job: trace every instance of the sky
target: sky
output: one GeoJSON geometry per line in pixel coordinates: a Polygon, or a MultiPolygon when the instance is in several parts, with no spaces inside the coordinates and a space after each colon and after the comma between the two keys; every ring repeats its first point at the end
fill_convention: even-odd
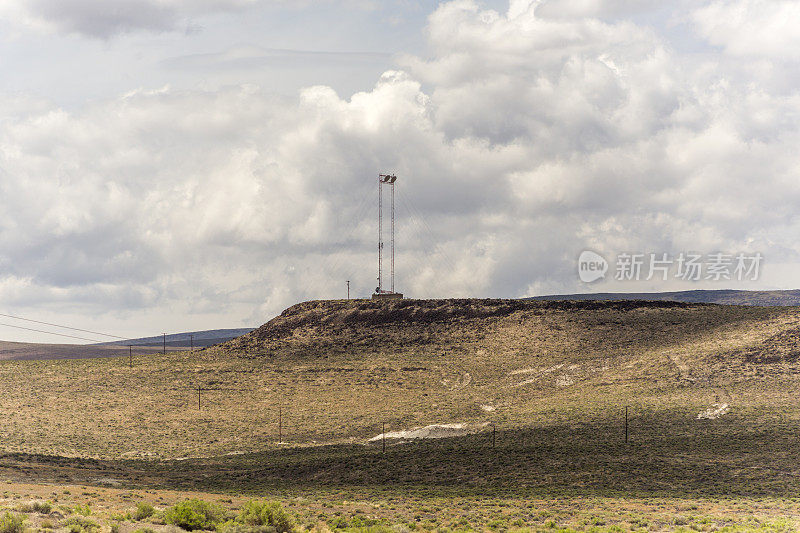
{"type": "MultiPolygon", "coordinates": [[[[214,328],[258,326],[298,301],[345,297],[347,279],[354,297],[367,297],[375,290],[377,271],[377,174],[396,173],[397,234],[396,289],[413,298],[468,297],[521,297],[557,293],[702,289],[791,289],[800,287],[800,159],[800,2],[779,0],[654,1],[544,0],[479,1],[351,0],[0,0],[0,313],[129,337],[214,328]],[[606,274],[590,283],[579,275],[579,257],[588,250],[606,261],[606,274]],[[705,269],[697,278],[681,276],[682,258],[696,256],[705,269]],[[671,266],[663,276],[648,271],[655,256],[671,266]],[[736,276],[737,257],[756,263],[758,268],[736,276]],[[640,273],[627,268],[631,257],[643,260],[640,273]]],[[[51,335],[0,326],[0,340],[70,343],[51,335]]],[[[4,317],[0,323],[26,325],[4,317]]]]}

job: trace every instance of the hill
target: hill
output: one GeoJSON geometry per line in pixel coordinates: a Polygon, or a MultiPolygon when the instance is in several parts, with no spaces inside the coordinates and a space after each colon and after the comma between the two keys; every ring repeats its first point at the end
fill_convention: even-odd
{"type": "Polygon", "coordinates": [[[688,303],[711,303],[727,305],[774,306],[800,306],[800,290],[752,291],[726,289],[722,290],[696,290],[669,292],[645,293],[591,293],[539,296],[527,298],[533,300],[553,301],[564,300],[600,300],[609,301],[632,300],[655,301],[674,301],[688,303]]]}
{"type": "MultiPolygon", "coordinates": [[[[68,344],[30,343],[0,341],[0,360],[51,360],[74,359],[109,358],[127,357],[129,353],[129,346],[133,346],[133,355],[137,356],[157,354],[163,350],[164,338],[159,336],[86,345],[68,344]]],[[[166,351],[181,351],[189,349],[192,344],[196,348],[203,348],[223,343],[252,331],[253,328],[227,329],[211,330],[166,335],[166,351]]]]}
{"type": "Polygon", "coordinates": [[[201,351],[136,356],[130,368],[127,357],[69,361],[11,361],[3,363],[0,382],[4,395],[0,415],[8,423],[3,445],[9,450],[55,454],[119,457],[153,456],[172,457],[221,454],[274,447],[277,437],[279,408],[283,418],[283,441],[295,444],[365,442],[385,428],[394,432],[432,424],[463,424],[477,430],[490,421],[507,429],[540,427],[617,417],[621,407],[636,405],[637,416],[674,418],[691,428],[697,414],[719,403],[728,403],[731,412],[724,417],[749,425],[777,413],[800,418],[793,397],[800,352],[800,309],[789,307],[756,307],[635,301],[414,300],[386,301],[310,301],[291,307],[256,330],[224,344],[201,351]],[[202,409],[197,408],[199,385],[202,409]]]}
{"type": "MultiPolygon", "coordinates": [[[[83,345],[65,344],[31,343],[0,341],[0,360],[51,360],[74,359],[107,358],[116,358],[129,355],[128,345],[83,345]]],[[[160,352],[162,348],[153,346],[147,347],[140,346],[135,349],[135,355],[151,354],[160,352]]],[[[176,349],[168,346],[168,350],[176,349]]],[[[185,349],[182,345],[179,349],[185,349]]]]}
{"type": "Polygon", "coordinates": [[[724,361],[722,370],[733,370],[746,361],[737,356],[747,352],[749,360],[771,358],[794,360],[795,329],[785,329],[787,323],[794,325],[800,309],[762,306],[724,306],[712,304],[638,300],[461,300],[313,301],[294,305],[263,326],[218,347],[222,352],[252,358],[286,359],[298,362],[319,359],[359,360],[363,357],[381,356],[427,358],[434,361],[452,360],[472,365],[485,363],[495,368],[512,368],[515,362],[572,364],[572,359],[610,358],[622,354],[646,353],[655,348],[686,349],[685,343],[692,342],[692,359],[697,360],[706,337],[725,335],[724,341],[718,346],[715,359],[724,361]]]}
{"type": "Polygon", "coordinates": [[[372,515],[403,516],[419,529],[434,530],[443,515],[449,528],[475,523],[480,530],[504,530],[520,523],[551,530],[559,524],[595,531],[599,521],[617,528],[671,530],[689,525],[706,531],[746,523],[748,530],[789,531],[788,526],[768,526],[765,515],[798,515],[800,408],[795,399],[800,380],[800,308],[733,306],[663,301],[404,300],[400,301],[317,301],[298,304],[246,335],[207,350],[138,356],[130,367],[127,358],[50,361],[7,361],[0,363],[0,417],[4,422],[0,474],[7,481],[87,485],[113,483],[126,487],[280,495],[304,511],[314,505],[311,518],[353,513],[352,501],[361,502],[359,524],[372,515]],[[400,445],[416,435],[449,437],[400,445]]]}
{"type": "MultiPolygon", "coordinates": [[[[180,348],[188,348],[192,343],[194,347],[205,347],[223,343],[252,331],[255,328],[238,328],[234,329],[220,329],[188,332],[166,335],[166,343],[167,347],[180,348]]],[[[154,336],[127,340],[108,342],[97,344],[100,346],[142,346],[159,347],[163,346],[165,338],[162,336],[154,336]]]]}

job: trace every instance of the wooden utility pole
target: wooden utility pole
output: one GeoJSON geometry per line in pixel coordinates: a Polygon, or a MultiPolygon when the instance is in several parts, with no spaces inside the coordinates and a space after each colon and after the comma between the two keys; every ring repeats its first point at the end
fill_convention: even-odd
{"type": "Polygon", "coordinates": [[[345,283],[347,283],[347,299],[350,300],[350,282],[349,280],[345,283]]]}
{"type": "Polygon", "coordinates": [[[190,335],[190,351],[194,352],[193,351],[193,335],[190,335]]]}
{"type": "Polygon", "coordinates": [[[163,354],[166,354],[166,333],[163,333],[163,354]]]}
{"type": "Polygon", "coordinates": [[[133,346],[129,345],[129,365],[132,369],[132,347],[133,346]]]}

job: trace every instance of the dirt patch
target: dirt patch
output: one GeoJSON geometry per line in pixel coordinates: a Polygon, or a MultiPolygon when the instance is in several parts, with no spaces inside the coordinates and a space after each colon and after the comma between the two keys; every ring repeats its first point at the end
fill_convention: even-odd
{"type": "Polygon", "coordinates": [[[377,442],[384,439],[403,440],[426,439],[435,439],[455,437],[468,435],[476,433],[488,425],[489,423],[478,425],[459,423],[451,424],[437,424],[405,430],[396,431],[378,435],[370,439],[369,442],[377,442]]]}
{"type": "Polygon", "coordinates": [[[570,375],[567,374],[560,376],[556,379],[555,385],[560,388],[563,387],[567,387],[572,385],[576,382],[570,375]]]}
{"type": "Polygon", "coordinates": [[[717,419],[723,415],[728,413],[730,409],[728,403],[716,403],[712,405],[712,406],[705,410],[700,412],[697,416],[698,420],[702,419],[713,420],[717,419]]]}
{"type": "Polygon", "coordinates": [[[470,385],[472,381],[472,376],[467,372],[463,372],[458,378],[454,379],[445,379],[441,381],[443,385],[450,390],[457,390],[462,389],[470,385]]]}

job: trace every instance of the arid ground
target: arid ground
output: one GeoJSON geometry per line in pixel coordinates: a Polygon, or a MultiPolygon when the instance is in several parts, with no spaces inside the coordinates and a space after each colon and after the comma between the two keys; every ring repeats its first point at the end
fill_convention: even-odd
{"type": "Polygon", "coordinates": [[[0,479],[7,480],[4,506],[27,514],[30,528],[46,519],[65,529],[72,509],[52,519],[26,508],[25,501],[50,500],[53,506],[89,505],[99,528],[168,529],[158,511],[147,520],[116,520],[138,501],[154,503],[157,511],[193,495],[233,511],[252,496],[281,501],[301,529],[353,529],[496,530],[571,528],[581,530],[793,530],[800,522],[800,418],[796,392],[800,387],[800,309],[792,307],[753,307],[655,302],[540,302],[509,300],[408,300],[396,302],[348,301],[309,302],[292,307],[254,332],[221,346],[198,351],[138,356],[130,367],[128,358],[1,362],[0,375],[2,433],[0,479]],[[416,441],[370,439],[384,432],[395,432],[434,424],[462,424],[464,436],[416,441]]]}

